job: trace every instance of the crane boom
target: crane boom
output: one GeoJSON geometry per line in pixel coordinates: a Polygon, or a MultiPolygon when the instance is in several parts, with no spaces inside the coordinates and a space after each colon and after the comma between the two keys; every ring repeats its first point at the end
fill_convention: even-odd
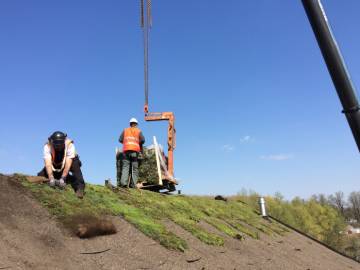
{"type": "Polygon", "coordinates": [[[360,107],[357,99],[355,87],[352,82],[344,61],[337,43],[331,29],[323,7],[320,0],[301,0],[316,38],[331,77],[343,107],[343,112],[346,117],[359,151],[360,151],[360,107]]]}

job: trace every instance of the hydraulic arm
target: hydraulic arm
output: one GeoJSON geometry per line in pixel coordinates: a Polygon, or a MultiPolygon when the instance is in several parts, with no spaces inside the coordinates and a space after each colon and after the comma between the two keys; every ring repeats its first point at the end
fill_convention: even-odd
{"type": "Polygon", "coordinates": [[[149,35],[150,29],[152,25],[151,4],[151,0],[141,0],[141,27],[143,30],[144,56],[144,79],[145,99],[144,112],[146,121],[168,121],[168,160],[168,172],[170,176],[169,181],[176,183],[174,176],[174,161],[173,152],[176,146],[176,133],[174,125],[175,123],[175,117],[173,112],[149,112],[148,100],[149,80],[149,59],[148,55],[149,49],[149,35]]]}
{"type": "Polygon", "coordinates": [[[332,33],[328,20],[320,0],[302,0],[303,5],[311,25],[319,46],[334,84],[343,107],[343,111],[350,127],[359,150],[360,152],[360,107],[356,96],[356,92],[351,80],[338,46],[334,36],[332,33]]]}

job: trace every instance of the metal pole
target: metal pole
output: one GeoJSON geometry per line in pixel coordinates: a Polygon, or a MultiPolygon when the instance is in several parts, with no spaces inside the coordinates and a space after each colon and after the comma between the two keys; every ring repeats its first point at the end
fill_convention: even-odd
{"type": "Polygon", "coordinates": [[[356,91],[353,85],[335,38],[332,32],[325,12],[320,0],[301,0],[311,25],[331,77],[343,107],[343,112],[346,116],[348,122],[359,150],[360,152],[360,107],[356,95],[356,91]]]}
{"type": "Polygon", "coordinates": [[[265,202],[265,199],[262,197],[260,197],[259,200],[259,204],[261,216],[265,218],[266,217],[267,217],[265,202]]]}

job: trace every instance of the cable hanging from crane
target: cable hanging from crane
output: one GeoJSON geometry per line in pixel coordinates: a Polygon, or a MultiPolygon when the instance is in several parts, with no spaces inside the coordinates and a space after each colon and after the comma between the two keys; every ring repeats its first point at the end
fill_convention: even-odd
{"type": "Polygon", "coordinates": [[[143,30],[144,55],[144,79],[145,101],[144,112],[148,114],[148,100],[149,78],[149,63],[148,59],[149,51],[149,31],[152,26],[151,5],[151,0],[141,0],[141,17],[141,21],[140,23],[143,30]],[[146,1],[146,12],[144,12],[145,4],[144,6],[144,1],[146,1]],[[146,18],[145,16],[146,13],[146,18]]]}
{"type": "Polygon", "coordinates": [[[173,156],[173,152],[176,146],[176,138],[175,121],[175,117],[173,112],[149,112],[148,98],[149,86],[149,36],[150,28],[152,27],[151,0],[140,0],[140,21],[141,27],[143,31],[144,55],[144,82],[145,102],[144,106],[145,120],[148,121],[168,121],[168,158],[167,165],[169,174],[165,180],[169,181],[176,184],[176,181],[174,177],[173,156]]]}

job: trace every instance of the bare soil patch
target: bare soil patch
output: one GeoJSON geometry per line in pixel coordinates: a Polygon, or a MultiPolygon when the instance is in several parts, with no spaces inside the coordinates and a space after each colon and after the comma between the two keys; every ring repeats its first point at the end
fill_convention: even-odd
{"type": "Polygon", "coordinates": [[[68,228],[72,233],[74,235],[76,235],[81,238],[90,238],[98,236],[105,235],[115,234],[117,231],[116,227],[110,219],[105,217],[98,217],[91,215],[74,215],[67,218],[63,221],[64,226],[68,228]]]}

